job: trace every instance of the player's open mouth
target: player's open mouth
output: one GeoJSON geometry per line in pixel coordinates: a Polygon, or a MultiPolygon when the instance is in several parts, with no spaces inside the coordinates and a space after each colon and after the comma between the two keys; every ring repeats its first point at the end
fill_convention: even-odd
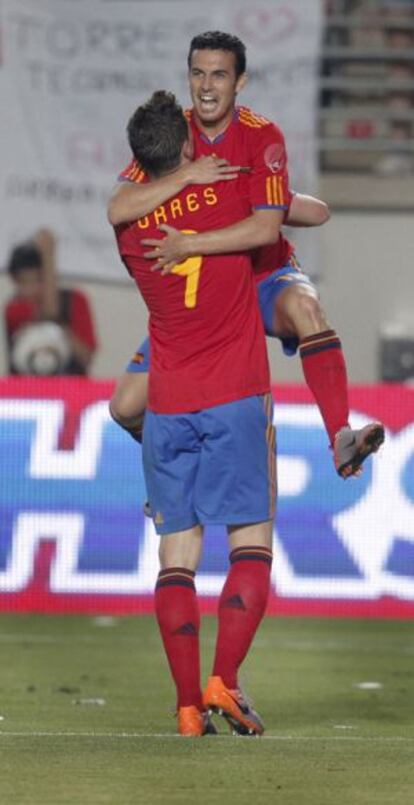
{"type": "Polygon", "coordinates": [[[218,103],[217,99],[211,96],[207,95],[203,95],[199,97],[199,99],[201,108],[206,111],[211,111],[215,109],[218,103]]]}

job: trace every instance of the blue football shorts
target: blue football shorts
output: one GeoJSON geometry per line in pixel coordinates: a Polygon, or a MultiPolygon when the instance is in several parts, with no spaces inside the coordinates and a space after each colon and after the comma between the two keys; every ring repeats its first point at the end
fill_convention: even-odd
{"type": "MultiPolygon", "coordinates": [[[[309,278],[300,268],[296,259],[293,255],[285,266],[276,270],[257,286],[259,305],[265,329],[266,335],[274,337],[274,324],[278,325],[274,320],[274,309],[279,294],[289,285],[301,283],[314,288],[313,284],[309,278]]],[[[133,357],[127,365],[125,371],[129,373],[149,372],[150,349],[149,338],[146,338],[139,347],[133,357]]],[[[281,342],[284,353],[288,356],[294,355],[298,348],[299,340],[295,337],[284,338],[277,336],[281,342]]]]}
{"type": "Polygon", "coordinates": [[[273,422],[273,402],[270,394],[242,398],[244,399],[190,413],[169,415],[146,412],[143,440],[143,463],[149,503],[157,533],[163,535],[185,530],[199,524],[241,525],[273,519],[276,499],[276,443],[273,422]]]}

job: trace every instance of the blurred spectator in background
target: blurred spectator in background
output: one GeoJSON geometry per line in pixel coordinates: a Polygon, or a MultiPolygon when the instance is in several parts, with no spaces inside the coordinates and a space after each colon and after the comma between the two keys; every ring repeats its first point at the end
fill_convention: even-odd
{"type": "Polygon", "coordinates": [[[15,286],[15,293],[4,309],[4,316],[7,339],[9,372],[13,374],[28,375],[86,375],[97,345],[90,305],[84,293],[77,289],[60,289],[57,283],[55,238],[50,231],[41,228],[31,240],[17,245],[9,255],[8,272],[15,286]]]}

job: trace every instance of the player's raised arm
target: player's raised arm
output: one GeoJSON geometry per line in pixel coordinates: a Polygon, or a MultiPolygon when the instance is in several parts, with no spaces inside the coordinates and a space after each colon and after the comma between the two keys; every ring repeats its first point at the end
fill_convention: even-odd
{"type": "Polygon", "coordinates": [[[108,219],[112,226],[130,222],[139,219],[152,212],[159,206],[179,193],[189,185],[194,184],[210,184],[220,180],[232,180],[236,178],[241,167],[231,165],[224,159],[219,159],[212,156],[204,156],[193,162],[189,162],[174,172],[149,182],[145,181],[145,174],[133,159],[128,168],[119,176],[120,180],[114,189],[108,204],[108,219]]]}
{"type": "Polygon", "coordinates": [[[307,227],[320,226],[328,221],[330,217],[330,211],[328,205],[323,201],[315,197],[298,193],[293,193],[289,208],[284,222],[290,226],[299,227],[307,227]]]}

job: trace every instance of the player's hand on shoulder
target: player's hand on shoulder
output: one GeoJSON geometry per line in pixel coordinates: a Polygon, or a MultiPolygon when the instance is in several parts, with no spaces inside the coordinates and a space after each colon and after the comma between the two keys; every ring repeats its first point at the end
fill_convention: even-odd
{"type": "Polygon", "coordinates": [[[141,245],[150,249],[142,254],[147,260],[155,260],[155,264],[151,267],[151,271],[160,270],[163,275],[171,272],[176,264],[181,262],[191,254],[190,243],[191,235],[186,234],[166,224],[162,224],[159,228],[160,231],[165,233],[165,237],[158,239],[152,238],[148,238],[141,240],[141,245]]]}
{"type": "Polygon", "coordinates": [[[207,184],[219,181],[236,179],[240,170],[240,166],[236,166],[230,165],[226,159],[210,156],[202,156],[196,160],[185,165],[185,174],[188,184],[207,184]]]}

